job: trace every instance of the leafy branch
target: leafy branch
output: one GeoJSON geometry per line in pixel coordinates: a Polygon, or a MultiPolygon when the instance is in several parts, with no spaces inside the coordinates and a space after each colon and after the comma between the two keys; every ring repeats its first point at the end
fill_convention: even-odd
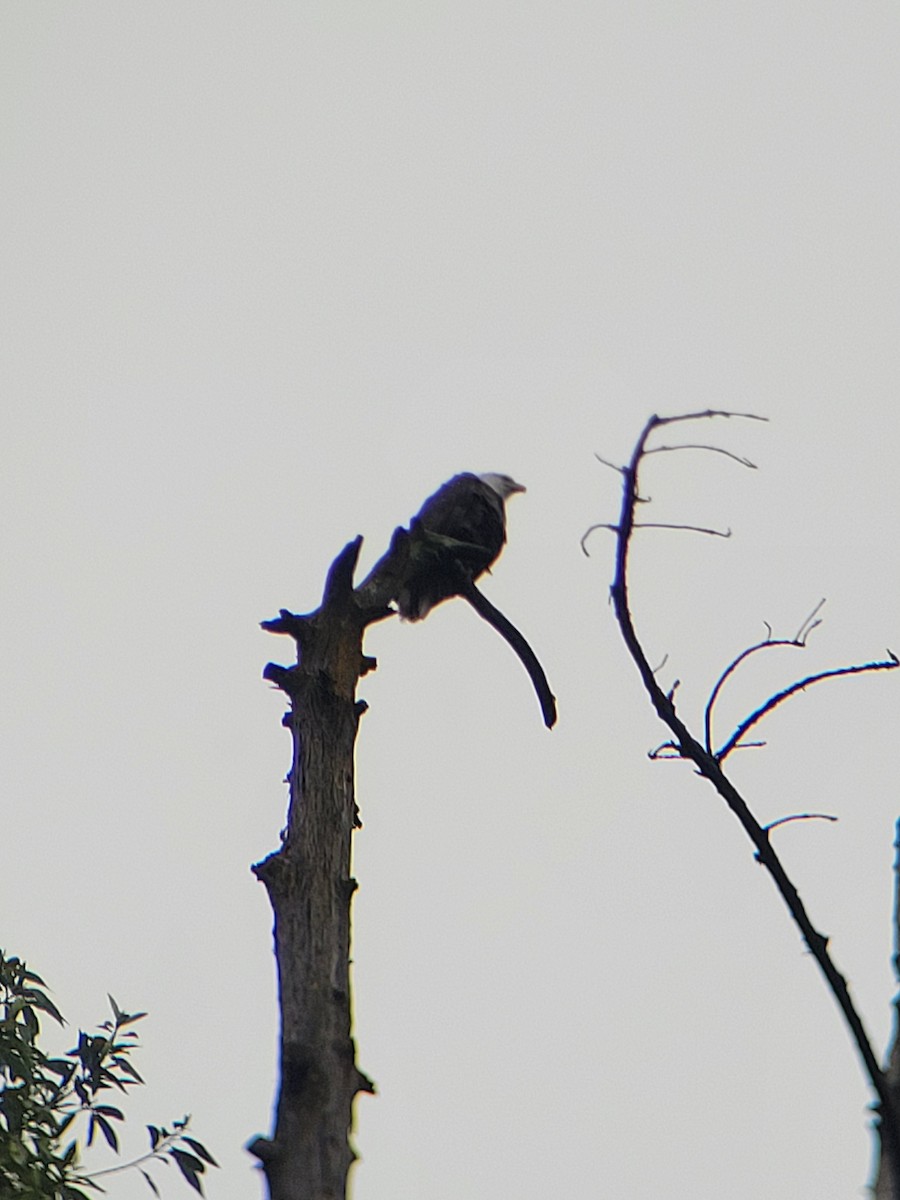
{"type": "Polygon", "coordinates": [[[14,1196],[18,1200],[87,1200],[84,1188],[102,1192],[98,1177],[133,1168],[139,1170],[156,1196],[160,1193],[143,1164],[173,1160],[188,1183],[202,1195],[201,1177],[208,1165],[218,1165],[203,1145],[186,1134],[189,1118],[174,1122],[171,1130],[149,1126],[150,1151],[136,1159],[94,1172],[85,1171],[81,1165],[82,1149],[93,1144],[99,1133],[112,1152],[119,1153],[117,1126],[126,1120],[123,1111],[102,1095],[114,1089],[123,1094],[144,1082],[129,1058],[138,1045],[138,1034],[128,1027],[143,1019],[147,1013],[128,1014],[109,996],[113,1019],[103,1022],[95,1033],[79,1032],[77,1045],[60,1057],[50,1057],[39,1044],[42,1015],[47,1015],[62,1027],[66,1022],[45,990],[45,981],[17,957],[8,957],[0,950],[0,1195],[14,1196]],[[74,1135],[78,1121],[87,1127],[81,1136],[74,1135]]]}

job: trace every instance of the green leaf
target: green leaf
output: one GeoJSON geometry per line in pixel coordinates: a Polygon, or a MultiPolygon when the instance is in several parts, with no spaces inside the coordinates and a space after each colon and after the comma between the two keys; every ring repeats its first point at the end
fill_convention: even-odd
{"type": "Polygon", "coordinates": [[[30,1005],[48,1013],[61,1025],[65,1025],[65,1021],[56,1006],[45,993],[37,989],[29,989],[22,993],[24,997],[30,1005]]]}
{"type": "Polygon", "coordinates": [[[98,1113],[96,1116],[96,1122],[100,1127],[110,1147],[117,1153],[119,1148],[117,1135],[112,1126],[106,1118],[98,1113]]]}
{"type": "Polygon", "coordinates": [[[219,1165],[207,1149],[200,1143],[196,1140],[187,1136],[183,1136],[182,1140],[186,1143],[191,1146],[194,1151],[204,1160],[212,1166],[218,1167],[219,1165]]]}
{"type": "Polygon", "coordinates": [[[110,1105],[98,1105],[93,1108],[96,1113],[118,1120],[124,1120],[124,1114],[117,1108],[110,1105]]]}
{"type": "Polygon", "coordinates": [[[143,1084],[144,1080],[135,1068],[126,1060],[116,1056],[113,1060],[122,1072],[130,1076],[137,1084],[143,1084]]]}
{"type": "Polygon", "coordinates": [[[148,1173],[139,1168],[141,1174],[144,1178],[155,1196],[159,1197],[160,1195],[158,1188],[148,1173]]]}
{"type": "Polygon", "coordinates": [[[52,1073],[60,1076],[60,1078],[67,1081],[71,1076],[75,1069],[75,1064],[71,1060],[54,1058],[45,1060],[44,1068],[52,1073]]]}
{"type": "Polygon", "coordinates": [[[194,1156],[176,1148],[172,1148],[167,1153],[177,1164],[187,1182],[199,1193],[203,1194],[199,1176],[205,1169],[204,1164],[194,1156]]]}
{"type": "MultiPolygon", "coordinates": [[[[120,1026],[131,1024],[147,1017],[148,1013],[144,1011],[135,1014],[127,1015],[123,1014],[123,1019],[119,1022],[120,1026]]],[[[130,1031],[127,1036],[138,1036],[130,1031]]]]}

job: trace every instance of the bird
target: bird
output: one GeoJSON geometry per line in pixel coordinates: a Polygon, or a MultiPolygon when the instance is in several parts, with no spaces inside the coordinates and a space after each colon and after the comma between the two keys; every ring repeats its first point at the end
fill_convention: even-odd
{"type": "Polygon", "coordinates": [[[420,621],[438,604],[460,593],[462,583],[476,580],[495,563],[506,541],[506,521],[505,502],[513,494],[525,492],[526,488],[506,474],[494,473],[477,474],[466,472],[454,476],[426,500],[410,524],[410,555],[395,597],[401,620],[420,621]]]}

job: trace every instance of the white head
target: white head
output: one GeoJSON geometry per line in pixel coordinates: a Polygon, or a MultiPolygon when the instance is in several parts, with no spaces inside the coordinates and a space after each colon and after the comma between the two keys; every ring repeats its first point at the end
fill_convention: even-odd
{"type": "Polygon", "coordinates": [[[493,489],[504,502],[511,494],[525,492],[526,488],[512,479],[509,475],[497,473],[485,473],[478,476],[480,480],[493,489]]]}

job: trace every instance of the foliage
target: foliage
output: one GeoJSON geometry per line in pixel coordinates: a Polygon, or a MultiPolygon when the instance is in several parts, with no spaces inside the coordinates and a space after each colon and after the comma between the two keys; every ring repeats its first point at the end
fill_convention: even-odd
{"type": "Polygon", "coordinates": [[[110,995],[112,1019],[101,1023],[96,1033],[79,1032],[77,1045],[60,1057],[51,1057],[39,1046],[40,1014],[46,1014],[62,1026],[66,1022],[44,990],[45,982],[22,961],[0,952],[0,1196],[16,1200],[89,1200],[86,1190],[104,1192],[97,1178],[131,1168],[139,1170],[156,1196],[160,1193],[145,1167],[158,1162],[174,1161],[187,1182],[202,1196],[201,1178],[208,1165],[218,1165],[203,1145],[186,1134],[189,1118],[173,1122],[172,1128],[149,1126],[150,1151],[134,1160],[102,1170],[86,1172],[81,1165],[82,1149],[102,1139],[116,1153],[120,1152],[116,1125],[126,1119],[118,1107],[101,1101],[101,1093],[116,1089],[122,1093],[144,1081],[129,1060],[139,1037],[130,1027],[147,1014],[123,1012],[110,995]]]}

